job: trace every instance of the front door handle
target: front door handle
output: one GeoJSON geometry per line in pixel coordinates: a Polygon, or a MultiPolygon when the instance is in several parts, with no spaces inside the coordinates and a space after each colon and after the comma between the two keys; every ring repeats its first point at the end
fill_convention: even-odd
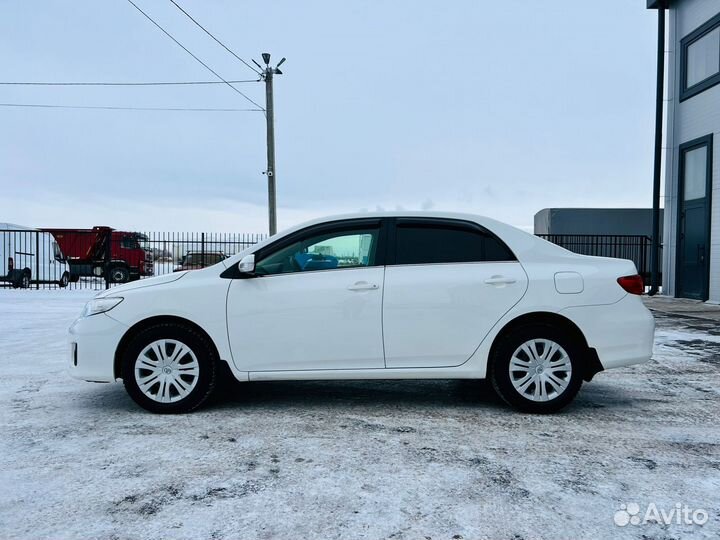
{"type": "Polygon", "coordinates": [[[517,281],[514,278],[497,275],[495,275],[485,280],[484,279],[484,283],[490,285],[508,285],[513,284],[517,281]]]}
{"type": "Polygon", "coordinates": [[[369,283],[365,281],[359,281],[347,287],[348,290],[353,291],[359,291],[376,290],[380,287],[377,284],[369,283]]]}

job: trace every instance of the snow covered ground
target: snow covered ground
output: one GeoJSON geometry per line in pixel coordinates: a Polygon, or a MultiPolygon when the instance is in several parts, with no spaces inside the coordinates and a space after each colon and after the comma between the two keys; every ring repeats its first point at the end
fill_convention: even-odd
{"type": "Polygon", "coordinates": [[[135,407],[119,384],[103,385],[72,381],[65,373],[65,331],[93,291],[4,291],[0,291],[0,538],[14,538],[195,538],[430,538],[434,539],[637,538],[717,538],[720,534],[720,330],[715,323],[660,317],[654,360],[648,364],[599,374],[562,415],[533,417],[508,410],[482,383],[443,381],[385,382],[257,383],[234,386],[207,408],[186,416],[153,416],[135,407]],[[638,503],[642,514],[651,502],[668,513],[679,503],[709,513],[706,525],[651,524],[616,526],[613,519],[621,504],[638,503]]]}

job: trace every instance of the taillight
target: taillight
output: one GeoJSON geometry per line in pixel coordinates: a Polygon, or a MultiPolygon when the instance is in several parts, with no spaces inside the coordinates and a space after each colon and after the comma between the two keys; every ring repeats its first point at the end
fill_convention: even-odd
{"type": "Polygon", "coordinates": [[[642,276],[636,274],[636,275],[627,276],[619,277],[617,280],[618,284],[626,291],[631,294],[642,295],[644,292],[644,282],[642,276]]]}
{"type": "Polygon", "coordinates": [[[12,271],[14,268],[14,261],[13,257],[8,257],[8,271],[12,271]]]}

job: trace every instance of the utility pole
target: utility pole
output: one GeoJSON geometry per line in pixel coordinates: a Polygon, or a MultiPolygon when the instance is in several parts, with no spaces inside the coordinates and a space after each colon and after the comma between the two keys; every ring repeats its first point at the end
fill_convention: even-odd
{"type": "Polygon", "coordinates": [[[252,61],[262,70],[261,77],[265,82],[266,92],[266,111],[265,111],[267,127],[267,168],[265,172],[268,180],[268,202],[269,224],[269,235],[274,235],[277,231],[276,181],[275,156],[274,115],[273,82],[274,75],[279,75],[283,73],[277,68],[285,61],[285,57],[281,59],[277,66],[273,67],[269,65],[271,56],[269,53],[261,53],[265,66],[264,68],[254,60],[252,61]]]}

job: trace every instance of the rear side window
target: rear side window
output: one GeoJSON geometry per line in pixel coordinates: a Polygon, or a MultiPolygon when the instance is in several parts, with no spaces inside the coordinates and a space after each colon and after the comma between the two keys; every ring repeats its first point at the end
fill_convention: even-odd
{"type": "Polygon", "coordinates": [[[396,264],[424,264],[502,261],[512,261],[516,260],[513,254],[504,244],[491,234],[471,226],[458,225],[422,224],[406,224],[398,223],[396,241],[396,264]]]}

